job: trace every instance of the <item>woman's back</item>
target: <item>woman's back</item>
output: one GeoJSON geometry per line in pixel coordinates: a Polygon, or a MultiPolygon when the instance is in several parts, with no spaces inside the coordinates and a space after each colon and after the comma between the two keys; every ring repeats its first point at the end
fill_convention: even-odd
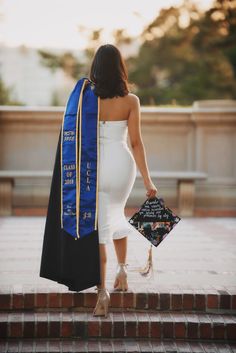
{"type": "Polygon", "coordinates": [[[100,99],[100,120],[103,121],[124,120],[128,120],[128,119],[132,105],[132,101],[134,98],[134,94],[130,93],[123,97],[116,97],[112,98],[100,99]]]}

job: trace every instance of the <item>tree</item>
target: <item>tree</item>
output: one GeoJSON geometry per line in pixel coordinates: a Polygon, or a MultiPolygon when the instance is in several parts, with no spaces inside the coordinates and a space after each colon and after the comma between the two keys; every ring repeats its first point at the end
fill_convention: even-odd
{"type": "Polygon", "coordinates": [[[39,49],[38,52],[41,57],[41,64],[49,68],[54,72],[59,68],[60,68],[69,76],[76,79],[78,78],[82,70],[83,66],[73,54],[69,52],[66,52],[60,55],[57,55],[44,50],[39,49]]]}
{"type": "Polygon", "coordinates": [[[90,30],[82,26],[79,26],[79,30],[81,33],[86,31],[88,38],[88,45],[84,52],[84,56],[85,58],[83,62],[78,60],[71,52],[67,51],[60,55],[56,54],[43,50],[39,49],[38,52],[41,58],[41,64],[49,68],[54,72],[58,69],[62,69],[65,73],[67,75],[72,78],[76,80],[83,76],[88,74],[88,68],[89,68],[88,64],[93,57],[97,46],[100,41],[102,29],[90,30]]]}
{"type": "Polygon", "coordinates": [[[169,104],[174,101],[180,104],[191,104],[194,100],[203,99],[236,98],[235,81],[235,46],[236,40],[235,1],[230,1],[217,0],[211,8],[203,14],[192,2],[186,2],[181,6],[162,10],[155,20],[145,28],[142,35],[143,41],[138,56],[129,60],[130,79],[136,83],[142,104],[169,104]]]}
{"type": "Polygon", "coordinates": [[[1,77],[0,79],[0,105],[25,105],[22,102],[18,101],[15,100],[11,98],[11,88],[5,86],[5,85],[1,77]]]}

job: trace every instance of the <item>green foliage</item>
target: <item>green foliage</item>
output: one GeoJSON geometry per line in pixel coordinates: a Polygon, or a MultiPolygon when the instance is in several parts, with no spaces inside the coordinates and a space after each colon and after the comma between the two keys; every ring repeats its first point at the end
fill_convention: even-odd
{"type": "Polygon", "coordinates": [[[5,86],[5,85],[2,79],[0,77],[0,105],[24,105],[24,104],[18,101],[11,99],[11,89],[5,86]]]}
{"type": "Polygon", "coordinates": [[[72,53],[68,52],[63,53],[62,55],[58,55],[42,50],[38,50],[38,52],[41,58],[41,64],[49,68],[54,72],[59,68],[60,68],[71,77],[77,79],[79,78],[83,65],[76,59],[72,53]]]}
{"type": "MultiPolygon", "coordinates": [[[[142,34],[142,42],[138,56],[127,59],[129,78],[140,98],[142,104],[175,105],[191,105],[194,101],[204,99],[236,99],[236,0],[216,0],[208,11],[202,12],[190,1],[184,1],[182,6],[162,9],[154,21],[145,28],[142,34]]],[[[53,70],[60,68],[73,78],[77,79],[82,76],[88,75],[92,59],[97,48],[101,42],[102,29],[89,31],[88,45],[84,53],[86,58],[82,64],[69,51],[61,55],[57,55],[40,50],[41,59],[43,64],[53,70]]],[[[115,45],[129,44],[132,40],[123,28],[113,31],[115,45]]],[[[52,97],[54,104],[58,104],[56,97],[52,97]]],[[[86,27],[79,30],[87,32],[86,27]]]]}
{"type": "Polygon", "coordinates": [[[186,2],[178,8],[173,7],[161,10],[159,15],[142,33],[143,43],[140,48],[139,55],[128,60],[129,74],[130,81],[136,84],[136,92],[140,97],[142,104],[169,104],[173,102],[189,105],[196,100],[203,99],[236,98],[236,1],[217,0],[207,12],[201,13],[194,4],[186,2]]]}
{"type": "MultiPolygon", "coordinates": [[[[41,58],[41,64],[50,69],[54,72],[59,68],[63,70],[68,76],[77,80],[82,76],[87,76],[89,72],[90,65],[96,50],[99,41],[101,36],[102,28],[90,31],[88,37],[88,46],[84,51],[85,61],[81,62],[70,52],[65,52],[60,55],[56,54],[43,50],[37,50],[41,58]]],[[[79,28],[80,33],[85,30],[85,28],[79,28]]],[[[52,101],[54,101],[55,97],[52,97],[52,101]]]]}

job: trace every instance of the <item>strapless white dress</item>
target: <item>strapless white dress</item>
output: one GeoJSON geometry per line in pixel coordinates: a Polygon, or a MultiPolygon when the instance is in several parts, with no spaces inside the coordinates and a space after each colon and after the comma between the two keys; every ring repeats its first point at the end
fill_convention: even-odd
{"type": "Polygon", "coordinates": [[[119,239],[126,236],[133,231],[133,228],[126,218],[124,213],[124,209],[128,198],[134,184],[137,172],[135,161],[127,143],[128,125],[127,120],[121,120],[117,121],[99,121],[99,145],[100,149],[99,154],[99,164],[98,199],[98,224],[99,244],[105,244],[110,243],[114,239],[119,239]]]}

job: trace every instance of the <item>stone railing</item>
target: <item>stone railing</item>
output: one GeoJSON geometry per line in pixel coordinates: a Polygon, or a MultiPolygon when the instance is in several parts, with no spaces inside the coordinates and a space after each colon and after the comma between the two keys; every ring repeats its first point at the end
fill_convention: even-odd
{"type": "MultiPolygon", "coordinates": [[[[141,125],[143,141],[146,149],[147,161],[154,182],[158,188],[159,195],[163,197],[169,207],[180,208],[180,185],[178,176],[186,174],[205,175],[204,178],[194,178],[182,185],[181,194],[185,201],[185,210],[183,214],[196,214],[196,211],[214,211],[219,212],[227,210],[234,212],[236,208],[236,106],[218,106],[209,104],[205,106],[197,103],[190,108],[169,108],[141,107],[141,125]],[[166,176],[171,173],[171,178],[166,176]]],[[[12,209],[19,208],[46,207],[48,200],[52,169],[55,157],[55,151],[63,115],[64,108],[20,107],[0,106],[0,170],[4,172],[0,180],[0,194],[5,195],[1,197],[6,201],[6,194],[11,193],[10,201],[12,209]],[[6,181],[6,172],[13,173],[18,172],[22,173],[26,172],[26,176],[12,178],[11,188],[6,181]],[[40,171],[49,175],[40,178],[40,171]],[[30,176],[30,172],[37,172],[34,177],[30,176]]],[[[138,170],[134,187],[127,202],[127,206],[138,206],[146,199],[146,193],[138,170]]],[[[130,148],[129,138],[128,143],[130,148]]]]}

